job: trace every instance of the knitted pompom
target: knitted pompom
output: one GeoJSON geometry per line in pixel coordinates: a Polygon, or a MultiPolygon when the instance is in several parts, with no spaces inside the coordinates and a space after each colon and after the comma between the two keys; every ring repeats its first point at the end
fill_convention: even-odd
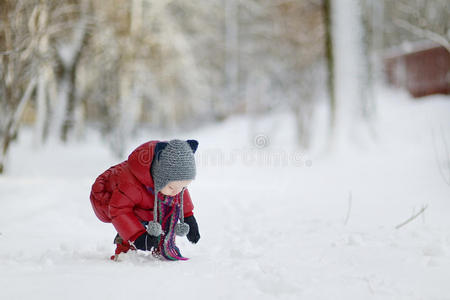
{"type": "Polygon", "coordinates": [[[186,236],[188,233],[190,229],[189,225],[186,223],[178,223],[175,228],[175,232],[177,236],[186,236]]]}
{"type": "Polygon", "coordinates": [[[152,221],[148,223],[147,231],[149,235],[157,237],[161,235],[162,231],[161,225],[158,223],[154,221],[152,221]]]}

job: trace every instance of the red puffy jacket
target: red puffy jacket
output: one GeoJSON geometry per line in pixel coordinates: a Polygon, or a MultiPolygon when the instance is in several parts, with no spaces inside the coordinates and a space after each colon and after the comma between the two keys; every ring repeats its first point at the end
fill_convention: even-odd
{"type": "MultiPolygon", "coordinates": [[[[126,241],[133,241],[140,235],[147,231],[140,221],[149,221],[153,220],[153,216],[154,196],[148,191],[146,187],[150,187],[154,190],[154,183],[150,172],[150,168],[154,155],[154,151],[156,144],[160,141],[150,141],[140,146],[131,153],[126,161],[111,167],[97,178],[91,189],[90,199],[95,213],[100,220],[108,223],[112,223],[119,234],[126,241]]],[[[186,188],[183,196],[184,204],[184,216],[187,217],[193,215],[193,205],[188,191],[186,188]]]]}

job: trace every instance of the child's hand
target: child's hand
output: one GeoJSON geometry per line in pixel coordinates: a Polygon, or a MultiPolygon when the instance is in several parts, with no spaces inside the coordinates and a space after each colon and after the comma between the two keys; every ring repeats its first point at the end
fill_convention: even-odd
{"type": "Polygon", "coordinates": [[[140,235],[133,243],[136,248],[141,250],[148,251],[152,249],[152,248],[156,248],[158,245],[158,237],[152,236],[147,233],[143,233],[145,234],[140,235]]]}
{"type": "Polygon", "coordinates": [[[187,239],[191,242],[195,244],[197,243],[200,238],[199,230],[198,225],[194,216],[190,216],[186,218],[183,221],[189,225],[189,232],[187,235],[187,239]]]}

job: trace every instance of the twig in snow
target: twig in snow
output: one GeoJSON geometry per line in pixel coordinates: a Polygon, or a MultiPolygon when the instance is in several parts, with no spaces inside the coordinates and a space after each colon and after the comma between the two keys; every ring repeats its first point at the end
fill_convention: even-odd
{"type": "Polygon", "coordinates": [[[352,206],[352,193],[350,190],[348,200],[348,208],[346,216],[344,223],[344,225],[348,225],[347,224],[349,220],[351,210],[352,206]]]}
{"type": "MultiPolygon", "coordinates": [[[[436,163],[437,163],[440,174],[444,181],[447,185],[450,185],[450,173],[448,179],[439,160],[439,153],[437,149],[436,137],[435,136],[434,130],[432,130],[432,135],[433,147],[435,154],[436,163]]],[[[447,160],[448,168],[450,172],[450,155],[447,142],[442,126],[441,127],[441,132],[444,149],[444,155],[447,160]]]]}
{"type": "Polygon", "coordinates": [[[374,289],[372,286],[370,279],[366,277],[363,277],[363,280],[367,282],[369,289],[371,293],[371,294],[375,294],[374,289]]]}
{"type": "Polygon", "coordinates": [[[405,221],[396,226],[395,228],[398,229],[402,227],[412,221],[424,212],[428,206],[429,205],[424,205],[418,213],[412,216],[405,221]]]}
{"type": "MultiPolygon", "coordinates": [[[[441,125],[441,134],[444,146],[445,152],[445,159],[447,159],[447,167],[450,172],[450,155],[448,143],[445,135],[443,127],[441,125]]],[[[450,179],[449,177],[448,183],[450,186],[450,179]]]]}

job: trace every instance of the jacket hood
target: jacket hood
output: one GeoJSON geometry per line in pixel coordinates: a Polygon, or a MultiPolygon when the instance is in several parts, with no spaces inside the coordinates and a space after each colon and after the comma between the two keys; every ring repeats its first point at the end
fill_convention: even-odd
{"type": "Polygon", "coordinates": [[[134,150],[128,157],[128,164],[131,172],[141,183],[147,187],[154,187],[154,182],[150,171],[150,167],[153,160],[155,147],[159,141],[155,140],[156,141],[150,141],[141,145],[134,150]]]}

